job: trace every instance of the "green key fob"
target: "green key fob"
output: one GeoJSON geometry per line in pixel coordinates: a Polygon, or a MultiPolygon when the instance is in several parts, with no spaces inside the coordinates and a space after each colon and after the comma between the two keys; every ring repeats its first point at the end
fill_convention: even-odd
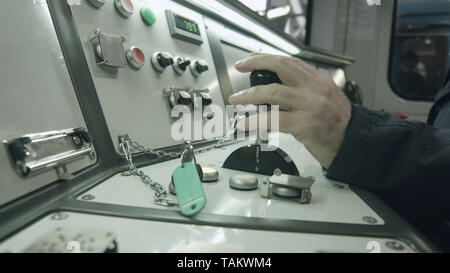
{"type": "Polygon", "coordinates": [[[172,178],[174,183],[177,199],[178,197],[178,204],[181,214],[188,216],[192,216],[198,213],[205,207],[206,203],[206,198],[197,169],[195,162],[184,162],[180,167],[176,168],[174,172],[172,178]]]}

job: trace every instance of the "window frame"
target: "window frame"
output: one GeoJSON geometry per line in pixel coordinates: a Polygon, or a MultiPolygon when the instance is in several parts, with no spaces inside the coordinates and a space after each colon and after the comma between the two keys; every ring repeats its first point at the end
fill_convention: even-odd
{"type": "MultiPolygon", "coordinates": [[[[396,90],[395,86],[391,80],[391,75],[393,67],[395,49],[397,22],[398,0],[394,0],[394,6],[391,25],[391,31],[389,55],[389,59],[387,73],[387,81],[389,86],[393,93],[399,97],[408,101],[417,102],[433,102],[435,98],[421,98],[405,96],[405,94],[397,90],[396,90]]],[[[437,89],[436,94],[440,91],[437,89]]],[[[444,74],[444,82],[445,80],[445,73],[444,74]]],[[[447,45],[450,47],[450,44],[447,45]]]]}

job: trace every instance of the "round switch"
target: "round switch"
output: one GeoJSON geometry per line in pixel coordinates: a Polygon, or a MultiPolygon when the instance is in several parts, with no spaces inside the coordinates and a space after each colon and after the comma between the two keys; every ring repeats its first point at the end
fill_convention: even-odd
{"type": "Polygon", "coordinates": [[[128,17],[132,15],[134,11],[134,6],[131,0],[115,0],[115,5],[116,9],[119,13],[125,17],[128,17]]]}
{"type": "Polygon", "coordinates": [[[147,25],[153,25],[157,20],[153,12],[150,8],[146,7],[142,7],[144,8],[141,8],[140,13],[143,20],[147,25]]]}
{"type": "Polygon", "coordinates": [[[193,75],[197,77],[198,76],[202,73],[208,70],[209,69],[207,63],[204,61],[200,60],[196,60],[190,64],[190,69],[193,75]]]}
{"type": "Polygon", "coordinates": [[[88,0],[89,3],[93,6],[97,8],[99,8],[105,4],[105,0],[88,0]]]}
{"type": "Polygon", "coordinates": [[[173,57],[170,53],[164,52],[155,52],[152,56],[151,58],[151,62],[156,71],[162,72],[164,71],[166,67],[174,64],[173,57]]]}
{"type": "Polygon", "coordinates": [[[143,52],[140,48],[133,46],[134,47],[130,47],[126,52],[126,56],[127,60],[130,65],[131,66],[136,69],[140,69],[145,63],[145,56],[143,52]]]}
{"type": "Polygon", "coordinates": [[[190,64],[191,63],[189,59],[178,56],[177,56],[172,60],[174,60],[174,64],[173,67],[176,73],[180,74],[179,75],[183,74],[186,70],[186,69],[190,64]]]}

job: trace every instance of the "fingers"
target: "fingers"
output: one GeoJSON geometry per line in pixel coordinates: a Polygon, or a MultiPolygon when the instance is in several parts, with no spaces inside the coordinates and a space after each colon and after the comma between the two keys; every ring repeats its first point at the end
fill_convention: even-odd
{"type": "Polygon", "coordinates": [[[314,70],[308,65],[299,59],[291,57],[274,55],[266,54],[252,54],[251,56],[243,60],[239,61],[234,65],[236,69],[241,72],[249,72],[255,70],[268,70],[277,73],[281,80],[285,85],[292,85],[304,82],[307,82],[310,77],[314,75],[314,70]]]}
{"type": "Polygon", "coordinates": [[[276,84],[271,84],[267,85],[256,86],[251,88],[234,94],[229,97],[229,103],[235,105],[240,104],[244,105],[251,104],[266,104],[279,105],[280,108],[289,110],[294,109],[299,109],[303,107],[303,105],[309,101],[309,94],[301,90],[297,90],[284,85],[276,84]]]}
{"type": "Polygon", "coordinates": [[[289,133],[291,133],[294,124],[293,121],[296,118],[291,113],[282,111],[275,113],[272,111],[265,113],[256,114],[244,119],[238,121],[237,126],[238,130],[245,131],[254,131],[258,129],[264,131],[279,131],[289,133]]]}

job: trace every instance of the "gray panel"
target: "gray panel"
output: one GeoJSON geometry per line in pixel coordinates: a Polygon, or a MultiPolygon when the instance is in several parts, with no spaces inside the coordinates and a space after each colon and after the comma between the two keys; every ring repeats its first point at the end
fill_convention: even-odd
{"type": "Polygon", "coordinates": [[[250,52],[234,46],[222,42],[222,48],[225,59],[228,74],[230,78],[234,93],[235,92],[246,89],[250,87],[250,82],[249,77],[250,73],[241,73],[234,68],[234,64],[239,60],[249,57],[250,52]]]}
{"type": "MultiPolygon", "coordinates": [[[[45,1],[26,1],[4,0],[0,12],[0,32],[2,36],[0,43],[0,58],[3,64],[0,68],[0,79],[2,86],[0,105],[0,115],[2,119],[0,126],[0,140],[19,137],[24,134],[79,127],[86,127],[66,66],[45,1]]],[[[19,176],[12,168],[5,148],[2,146],[0,153],[0,164],[2,168],[0,172],[0,205],[35,190],[56,180],[56,171],[51,171],[24,179],[19,176]]],[[[93,163],[87,156],[82,160],[68,165],[69,172],[73,172],[93,163]]]]}
{"type": "Polygon", "coordinates": [[[170,1],[161,1],[155,2],[133,0],[135,13],[128,18],[124,18],[117,13],[111,0],[99,9],[94,8],[85,1],[81,1],[81,5],[72,7],[74,18],[101,104],[114,143],[117,149],[117,136],[127,133],[132,138],[145,146],[157,148],[170,146],[181,143],[172,139],[170,135],[172,125],[174,121],[170,118],[170,110],[167,98],[163,97],[163,89],[171,86],[183,88],[187,87],[199,89],[209,88],[213,103],[224,109],[223,100],[216,76],[216,72],[201,15],[170,1]],[[138,46],[143,50],[146,58],[146,63],[140,70],[136,71],[128,68],[118,69],[117,73],[107,73],[96,65],[93,51],[88,39],[88,34],[97,28],[106,33],[120,36],[124,35],[127,39],[123,47],[138,46]],[[153,69],[150,63],[150,57],[157,51],[166,51],[175,56],[180,56],[205,60],[209,65],[209,70],[196,78],[188,70],[180,77],[170,66],[161,74],[153,69]],[[165,9],[170,9],[183,16],[192,19],[198,23],[203,40],[203,45],[197,45],[171,37],[165,15],[165,9]],[[145,25],[138,11],[148,3],[158,21],[152,26],[145,25]]]}

